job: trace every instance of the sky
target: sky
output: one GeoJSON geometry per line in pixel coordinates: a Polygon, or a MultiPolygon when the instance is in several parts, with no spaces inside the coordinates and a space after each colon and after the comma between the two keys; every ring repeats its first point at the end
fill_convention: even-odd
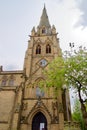
{"type": "Polygon", "coordinates": [[[63,51],[66,50],[70,49],[69,46],[69,44],[70,42],[75,44],[75,48],[81,45],[87,47],[87,7],[86,9],[87,4],[87,0],[31,0],[33,1],[27,0],[0,0],[0,65],[2,65],[4,70],[19,70],[23,69],[24,58],[25,56],[25,52],[27,48],[28,44],[29,36],[34,25],[37,29],[38,24],[39,26],[40,19],[44,5],[44,2],[47,10],[47,12],[49,19],[51,25],[55,25],[56,29],[58,33],[58,37],[60,40],[60,46],[63,51]]]}

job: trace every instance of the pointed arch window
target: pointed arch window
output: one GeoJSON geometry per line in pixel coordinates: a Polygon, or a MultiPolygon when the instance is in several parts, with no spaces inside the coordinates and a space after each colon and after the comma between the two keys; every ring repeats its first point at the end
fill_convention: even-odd
{"type": "Polygon", "coordinates": [[[42,30],[42,34],[45,34],[46,33],[46,29],[44,27],[42,30]]]}
{"type": "Polygon", "coordinates": [[[48,43],[46,46],[46,53],[51,53],[51,47],[48,43]]]}
{"type": "Polygon", "coordinates": [[[41,47],[42,46],[38,45],[36,47],[36,54],[41,54],[41,47]]]}

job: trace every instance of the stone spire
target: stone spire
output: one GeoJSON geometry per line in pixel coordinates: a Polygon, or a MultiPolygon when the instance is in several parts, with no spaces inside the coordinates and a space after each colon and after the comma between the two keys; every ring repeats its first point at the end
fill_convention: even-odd
{"type": "Polygon", "coordinates": [[[46,10],[45,5],[44,6],[42,14],[39,25],[39,27],[43,27],[44,26],[48,28],[50,28],[51,27],[49,21],[46,10]]]}

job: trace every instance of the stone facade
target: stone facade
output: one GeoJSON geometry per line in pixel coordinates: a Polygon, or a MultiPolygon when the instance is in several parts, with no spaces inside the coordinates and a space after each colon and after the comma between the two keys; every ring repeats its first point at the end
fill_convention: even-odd
{"type": "MultiPolygon", "coordinates": [[[[56,29],[54,25],[52,26],[50,25],[45,6],[44,6],[42,14],[39,25],[38,26],[36,31],[34,26],[31,32],[30,39],[28,42],[28,46],[27,50],[25,54],[24,65],[23,70],[15,71],[3,71],[2,65],[0,68],[0,130],[36,130],[34,129],[43,130],[64,130],[68,129],[67,125],[65,124],[68,124],[63,122],[66,121],[70,121],[71,119],[71,113],[69,97],[69,92],[67,91],[65,92],[61,90],[58,91],[58,95],[57,98],[54,97],[53,88],[50,88],[49,92],[44,84],[44,92],[40,90],[39,86],[39,82],[41,81],[45,81],[45,77],[43,74],[43,70],[47,69],[49,62],[50,62],[55,58],[59,56],[61,56],[61,50],[59,44],[59,38],[57,38],[57,36],[56,29]]],[[[74,126],[72,130],[74,130],[74,126]]],[[[78,128],[75,130],[79,130],[78,128]]]]}

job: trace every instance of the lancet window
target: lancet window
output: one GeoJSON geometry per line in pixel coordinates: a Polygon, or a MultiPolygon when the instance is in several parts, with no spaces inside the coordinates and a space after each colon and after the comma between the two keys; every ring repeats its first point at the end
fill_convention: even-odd
{"type": "Polygon", "coordinates": [[[42,30],[42,34],[45,34],[46,33],[46,29],[44,27],[42,30]]]}
{"type": "Polygon", "coordinates": [[[42,46],[38,45],[36,47],[36,54],[41,54],[41,47],[42,46]]]}
{"type": "Polygon", "coordinates": [[[51,53],[51,47],[48,43],[46,46],[46,53],[51,53]]]}

